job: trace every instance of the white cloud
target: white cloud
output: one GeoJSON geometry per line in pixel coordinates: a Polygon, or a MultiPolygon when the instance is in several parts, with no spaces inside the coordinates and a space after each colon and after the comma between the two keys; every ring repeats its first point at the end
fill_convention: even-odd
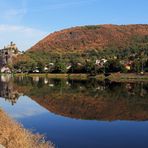
{"type": "Polygon", "coordinates": [[[20,50],[25,50],[29,48],[39,41],[40,40],[47,35],[47,33],[43,31],[36,29],[24,26],[7,25],[1,24],[0,27],[0,48],[1,48],[5,45],[9,44],[10,40],[11,41],[15,42],[20,50]]]}
{"type": "Polygon", "coordinates": [[[10,113],[12,115],[10,116],[17,119],[21,118],[24,118],[36,116],[43,114],[47,112],[46,110],[39,108],[38,110],[37,108],[33,109],[28,108],[23,110],[18,112],[14,112],[10,113]]]}
{"type": "Polygon", "coordinates": [[[13,107],[10,102],[5,100],[5,99],[0,97],[0,107],[6,112],[13,118],[17,119],[22,118],[26,118],[35,116],[39,116],[39,115],[48,113],[49,111],[43,107],[41,106],[30,98],[26,96],[20,96],[16,104],[15,103],[13,107]]]}
{"type": "Polygon", "coordinates": [[[3,12],[4,13],[0,16],[4,19],[7,20],[11,20],[15,19],[19,20],[19,21],[23,19],[24,15],[28,12],[27,11],[24,7],[23,9],[9,9],[3,12]]]}
{"type": "Polygon", "coordinates": [[[1,1],[0,10],[1,8],[0,18],[2,21],[7,22],[20,23],[23,19],[24,17],[27,13],[27,1],[25,0],[19,0],[15,2],[14,2],[7,0],[3,0],[1,1]]]}

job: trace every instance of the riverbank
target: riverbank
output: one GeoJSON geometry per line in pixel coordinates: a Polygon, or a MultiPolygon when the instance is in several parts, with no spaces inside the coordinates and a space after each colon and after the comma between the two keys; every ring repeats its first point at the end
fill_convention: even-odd
{"type": "Polygon", "coordinates": [[[43,136],[39,135],[35,135],[30,132],[22,127],[22,126],[11,119],[0,109],[0,148],[2,144],[5,148],[38,148],[54,148],[54,146],[48,142],[46,142],[43,140],[43,136]]]}
{"type": "Polygon", "coordinates": [[[20,76],[25,76],[36,77],[34,76],[43,77],[47,77],[53,79],[51,78],[56,79],[77,79],[80,80],[78,79],[84,80],[88,79],[88,75],[86,74],[53,74],[47,73],[49,74],[45,73],[47,74],[43,73],[31,74],[18,73],[13,75],[17,77],[20,76]]]}
{"type": "Polygon", "coordinates": [[[143,81],[148,81],[148,73],[145,73],[144,75],[133,73],[112,73],[110,76],[106,77],[103,75],[98,75],[97,74],[96,79],[101,80],[103,80],[107,78],[108,79],[112,81],[119,82],[128,82],[143,81]]]}
{"type": "Polygon", "coordinates": [[[111,75],[107,77],[104,76],[104,74],[100,74],[95,76],[90,76],[87,74],[16,74],[13,76],[28,76],[33,77],[37,76],[42,77],[54,78],[63,79],[72,79],[81,80],[85,80],[89,78],[96,78],[97,80],[101,80],[108,79],[112,81],[124,82],[131,81],[148,81],[148,73],[146,73],[143,75],[138,74],[134,73],[111,73],[111,75]]]}

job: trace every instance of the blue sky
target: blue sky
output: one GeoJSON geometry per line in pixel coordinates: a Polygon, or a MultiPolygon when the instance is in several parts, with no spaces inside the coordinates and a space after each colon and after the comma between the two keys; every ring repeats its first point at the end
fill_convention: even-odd
{"type": "Polygon", "coordinates": [[[1,9],[0,18],[0,48],[8,44],[11,40],[15,42],[21,50],[25,50],[32,46],[38,41],[50,33],[56,31],[66,28],[83,25],[96,24],[148,24],[148,0],[0,0],[0,11],[1,9]]]}

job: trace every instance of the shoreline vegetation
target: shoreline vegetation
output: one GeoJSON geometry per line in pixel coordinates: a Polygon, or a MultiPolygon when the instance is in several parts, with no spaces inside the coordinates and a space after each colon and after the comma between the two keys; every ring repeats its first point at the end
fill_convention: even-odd
{"type": "Polygon", "coordinates": [[[41,73],[34,74],[32,73],[28,74],[24,73],[16,73],[18,74],[14,74],[12,75],[16,77],[21,76],[26,76],[33,77],[37,76],[40,77],[44,77],[58,79],[68,79],[85,80],[91,78],[95,78],[97,80],[102,80],[102,81],[106,79],[109,79],[111,81],[123,82],[134,81],[148,81],[148,73],[142,74],[144,75],[133,73],[111,73],[109,76],[105,77],[104,74],[99,74],[95,76],[92,76],[88,74],[81,74],[83,73],[79,74],[57,74],[41,73]]]}
{"type": "Polygon", "coordinates": [[[38,134],[35,134],[35,135],[30,132],[22,127],[21,125],[10,118],[9,118],[7,114],[5,113],[0,109],[0,147],[9,148],[34,148],[32,147],[39,148],[54,148],[53,144],[50,143],[45,141],[43,136],[38,134]]]}

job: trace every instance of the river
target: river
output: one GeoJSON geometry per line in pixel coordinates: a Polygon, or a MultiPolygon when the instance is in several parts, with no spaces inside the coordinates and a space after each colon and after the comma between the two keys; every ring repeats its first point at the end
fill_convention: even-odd
{"type": "Polygon", "coordinates": [[[0,76],[0,107],[14,119],[22,124],[25,128],[30,130],[34,133],[44,134],[47,140],[51,140],[57,148],[123,148],[147,148],[148,146],[148,82],[136,82],[122,83],[112,82],[108,80],[102,81],[98,81],[94,79],[82,80],[75,80],[53,79],[38,77],[22,77],[0,76]]]}

